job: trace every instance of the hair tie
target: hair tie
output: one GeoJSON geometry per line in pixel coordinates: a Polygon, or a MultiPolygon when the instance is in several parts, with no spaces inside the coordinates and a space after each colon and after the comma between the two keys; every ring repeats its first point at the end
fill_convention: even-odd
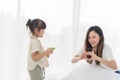
{"type": "Polygon", "coordinates": [[[31,19],[28,19],[26,26],[29,26],[31,23],[31,19]]]}

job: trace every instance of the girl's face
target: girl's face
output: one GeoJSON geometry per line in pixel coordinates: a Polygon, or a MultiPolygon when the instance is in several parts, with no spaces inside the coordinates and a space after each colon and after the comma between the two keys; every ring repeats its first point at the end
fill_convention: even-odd
{"type": "Polygon", "coordinates": [[[100,37],[95,31],[91,31],[88,36],[88,41],[93,48],[97,48],[97,46],[100,40],[100,37]]]}
{"type": "Polygon", "coordinates": [[[46,29],[41,29],[38,34],[38,37],[43,37],[45,30],[46,29]]]}
{"type": "Polygon", "coordinates": [[[46,29],[41,29],[39,32],[38,28],[35,32],[37,37],[43,37],[45,30],[46,29]]]}

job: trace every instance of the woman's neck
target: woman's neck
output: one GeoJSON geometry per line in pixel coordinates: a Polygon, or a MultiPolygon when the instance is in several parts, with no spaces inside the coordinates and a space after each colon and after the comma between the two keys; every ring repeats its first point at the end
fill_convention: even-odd
{"type": "Polygon", "coordinates": [[[96,52],[97,48],[93,48],[92,51],[95,52],[96,52]]]}

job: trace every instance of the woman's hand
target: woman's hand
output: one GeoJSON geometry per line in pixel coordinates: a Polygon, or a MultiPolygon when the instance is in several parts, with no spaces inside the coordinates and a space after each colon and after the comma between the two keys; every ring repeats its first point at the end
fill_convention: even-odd
{"type": "Polygon", "coordinates": [[[72,58],[71,62],[74,63],[78,62],[80,58],[80,55],[76,55],[76,56],[72,58]]]}
{"type": "Polygon", "coordinates": [[[86,53],[86,51],[85,51],[80,55],[76,55],[76,56],[72,58],[71,62],[74,63],[78,62],[80,60],[85,59],[86,53]]]}
{"type": "Polygon", "coordinates": [[[89,60],[87,61],[92,60],[96,60],[98,56],[95,56],[97,55],[93,52],[87,52],[86,56],[86,60],[89,60]]]}

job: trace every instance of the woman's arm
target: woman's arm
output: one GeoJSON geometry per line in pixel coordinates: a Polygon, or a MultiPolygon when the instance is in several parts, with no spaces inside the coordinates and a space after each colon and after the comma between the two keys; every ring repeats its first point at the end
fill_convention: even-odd
{"type": "Polygon", "coordinates": [[[103,58],[99,57],[92,52],[88,52],[87,55],[91,55],[91,58],[87,60],[96,60],[100,62],[101,63],[102,63],[107,66],[115,70],[116,68],[117,70],[117,65],[115,60],[107,60],[103,58]]]}
{"type": "Polygon", "coordinates": [[[115,60],[108,60],[98,57],[97,56],[96,60],[111,68],[115,70],[117,69],[117,65],[115,60]]]}
{"type": "Polygon", "coordinates": [[[74,63],[76,63],[80,60],[85,59],[85,56],[86,52],[85,50],[82,54],[81,52],[81,55],[76,55],[72,58],[71,62],[74,63]]]}

